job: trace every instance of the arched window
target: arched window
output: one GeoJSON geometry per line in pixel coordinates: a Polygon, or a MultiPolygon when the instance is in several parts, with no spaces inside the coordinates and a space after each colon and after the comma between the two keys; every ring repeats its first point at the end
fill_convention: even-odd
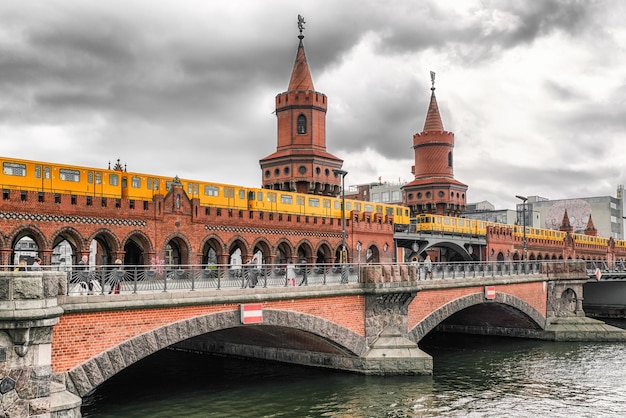
{"type": "Polygon", "coordinates": [[[452,152],[449,152],[448,155],[448,166],[451,167],[453,166],[453,159],[452,152]]]}
{"type": "Polygon", "coordinates": [[[298,116],[297,123],[297,133],[300,134],[306,134],[307,132],[306,121],[306,117],[302,114],[298,116]]]}

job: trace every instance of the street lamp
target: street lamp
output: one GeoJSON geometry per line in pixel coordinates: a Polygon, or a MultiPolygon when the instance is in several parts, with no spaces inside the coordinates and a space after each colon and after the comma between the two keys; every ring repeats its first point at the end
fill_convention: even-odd
{"type": "Polygon", "coordinates": [[[342,240],[340,256],[340,260],[342,264],[342,269],[341,273],[342,277],[342,283],[347,283],[345,264],[347,256],[346,251],[346,243],[345,220],[345,176],[347,175],[347,171],[339,169],[333,169],[333,174],[341,176],[341,189],[342,193],[341,206],[342,221],[341,219],[342,233],[342,240]]]}
{"type": "Polygon", "coordinates": [[[527,246],[526,233],[526,203],[528,199],[527,197],[519,195],[514,196],[522,201],[522,209],[523,215],[522,213],[523,227],[523,249],[522,260],[526,259],[527,246]]]}

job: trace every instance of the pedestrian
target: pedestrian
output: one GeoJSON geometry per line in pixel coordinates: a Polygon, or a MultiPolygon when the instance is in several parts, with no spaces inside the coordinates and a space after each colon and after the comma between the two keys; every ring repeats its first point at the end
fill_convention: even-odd
{"type": "Polygon", "coordinates": [[[427,255],[424,261],[424,265],[427,276],[432,279],[433,276],[432,271],[432,263],[431,259],[429,255],[427,255]]]}
{"type": "Polygon", "coordinates": [[[42,269],[41,264],[40,266],[41,260],[41,258],[37,257],[35,257],[33,264],[32,264],[30,269],[33,271],[41,271],[42,269]]]}
{"type": "Polygon", "coordinates": [[[82,289],[86,289],[89,295],[93,293],[93,284],[92,284],[87,270],[88,268],[88,256],[83,255],[80,260],[77,267],[79,278],[79,285],[82,289]]]}
{"type": "Polygon", "coordinates": [[[301,286],[304,285],[308,285],[307,272],[307,261],[306,259],[302,259],[299,267],[302,274],[302,279],[299,285],[301,286]]]}
{"type": "Polygon", "coordinates": [[[286,269],[286,286],[295,286],[296,280],[295,265],[290,262],[290,263],[287,264],[286,269]]]}
{"type": "Polygon", "coordinates": [[[22,259],[14,269],[14,271],[26,271],[27,269],[27,261],[22,259]]]}
{"type": "Polygon", "coordinates": [[[124,271],[122,265],[122,260],[117,258],[114,262],[115,266],[111,276],[111,288],[109,294],[113,293],[114,294],[119,294],[121,291],[121,280],[124,274],[124,271]]]}

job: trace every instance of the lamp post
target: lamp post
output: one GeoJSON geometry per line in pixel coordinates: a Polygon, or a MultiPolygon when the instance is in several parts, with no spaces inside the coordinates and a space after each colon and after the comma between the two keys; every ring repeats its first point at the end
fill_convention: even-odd
{"type": "Polygon", "coordinates": [[[519,195],[514,196],[523,201],[522,205],[523,237],[523,249],[522,260],[526,259],[527,246],[526,233],[526,203],[528,199],[527,197],[519,195]]]}
{"type": "Polygon", "coordinates": [[[342,239],[340,255],[341,269],[341,280],[343,284],[348,282],[346,273],[345,264],[347,256],[346,251],[345,212],[345,176],[347,175],[347,171],[339,169],[333,169],[333,174],[341,176],[341,193],[342,191],[341,207],[342,221],[341,219],[342,235],[342,239]]]}

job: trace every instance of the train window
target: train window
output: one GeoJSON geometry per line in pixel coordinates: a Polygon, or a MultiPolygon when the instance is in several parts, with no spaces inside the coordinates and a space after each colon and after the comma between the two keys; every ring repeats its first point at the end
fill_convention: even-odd
{"type": "Polygon", "coordinates": [[[119,183],[119,176],[116,174],[109,174],[109,184],[112,186],[117,186],[119,183]]]}
{"type": "Polygon", "coordinates": [[[380,205],[376,205],[376,213],[381,214],[383,213],[382,206],[380,205]]]}
{"type": "Polygon", "coordinates": [[[317,198],[309,198],[308,202],[310,207],[319,207],[320,203],[319,199],[317,198]]]}
{"type": "Polygon", "coordinates": [[[61,180],[75,182],[80,182],[80,173],[78,170],[64,169],[60,169],[59,172],[59,176],[61,180]]]}
{"type": "Polygon", "coordinates": [[[257,193],[257,201],[263,201],[263,192],[259,191],[257,193]]]}
{"type": "Polygon", "coordinates": [[[94,180],[94,173],[90,171],[86,174],[88,174],[88,182],[89,184],[93,184],[94,180]]]}
{"type": "Polygon", "coordinates": [[[272,192],[268,192],[267,197],[268,202],[276,202],[276,193],[272,192]]]}
{"type": "Polygon", "coordinates": [[[388,215],[394,215],[394,208],[392,207],[386,207],[385,210],[385,214],[388,215]]]}
{"type": "Polygon", "coordinates": [[[50,179],[50,168],[48,167],[44,167],[44,178],[46,179],[50,179]]]}
{"type": "Polygon", "coordinates": [[[364,211],[367,212],[371,212],[369,213],[373,212],[373,206],[368,204],[365,204],[364,207],[364,211]]]}
{"type": "Polygon", "coordinates": [[[140,188],[141,186],[141,178],[137,176],[133,176],[131,179],[131,186],[134,188],[140,188]]]}
{"type": "Polygon", "coordinates": [[[204,188],[204,194],[207,196],[218,196],[219,194],[219,192],[218,187],[205,185],[204,188]]]}
{"type": "Polygon", "coordinates": [[[302,196],[297,196],[296,199],[296,204],[299,206],[304,206],[305,204],[305,198],[302,196]]]}
{"type": "Polygon", "coordinates": [[[188,183],[187,186],[187,194],[190,195],[193,193],[193,185],[192,183],[188,183]]]}
{"type": "Polygon", "coordinates": [[[100,172],[96,172],[95,175],[95,183],[98,184],[102,184],[102,174],[100,172]]]}
{"type": "Polygon", "coordinates": [[[339,208],[340,210],[340,204],[341,204],[339,200],[335,200],[334,205],[334,209],[338,210],[339,208]]]}
{"type": "Polygon", "coordinates": [[[245,191],[244,189],[240,189],[239,192],[239,198],[243,200],[244,198],[245,200],[245,191]]]}
{"type": "Polygon", "coordinates": [[[286,204],[292,204],[293,202],[292,196],[290,195],[286,195],[282,194],[281,197],[281,203],[286,204]]]}
{"type": "Polygon", "coordinates": [[[41,166],[35,166],[35,177],[37,178],[41,178],[41,166]]]}
{"type": "Polygon", "coordinates": [[[147,189],[150,190],[152,189],[153,185],[153,179],[151,178],[147,178],[147,189]]]}
{"type": "Polygon", "coordinates": [[[166,191],[169,191],[171,189],[173,182],[171,181],[166,181],[166,191]]]}
{"type": "Polygon", "coordinates": [[[8,162],[4,162],[3,165],[3,174],[7,175],[18,176],[26,176],[26,166],[25,164],[21,164],[8,162]]]}
{"type": "Polygon", "coordinates": [[[444,225],[449,225],[450,223],[450,219],[448,218],[444,218],[444,225]]]}
{"type": "Polygon", "coordinates": [[[361,204],[359,203],[355,203],[355,210],[357,211],[361,211],[361,204]]]}
{"type": "Polygon", "coordinates": [[[160,184],[159,180],[157,179],[155,179],[154,182],[154,190],[157,191],[159,190],[160,184]]]}
{"type": "Polygon", "coordinates": [[[229,198],[234,198],[234,188],[230,187],[225,187],[224,190],[224,197],[229,198]]]}
{"type": "Polygon", "coordinates": [[[352,207],[352,203],[350,202],[346,202],[346,210],[350,211],[352,207]]]}

